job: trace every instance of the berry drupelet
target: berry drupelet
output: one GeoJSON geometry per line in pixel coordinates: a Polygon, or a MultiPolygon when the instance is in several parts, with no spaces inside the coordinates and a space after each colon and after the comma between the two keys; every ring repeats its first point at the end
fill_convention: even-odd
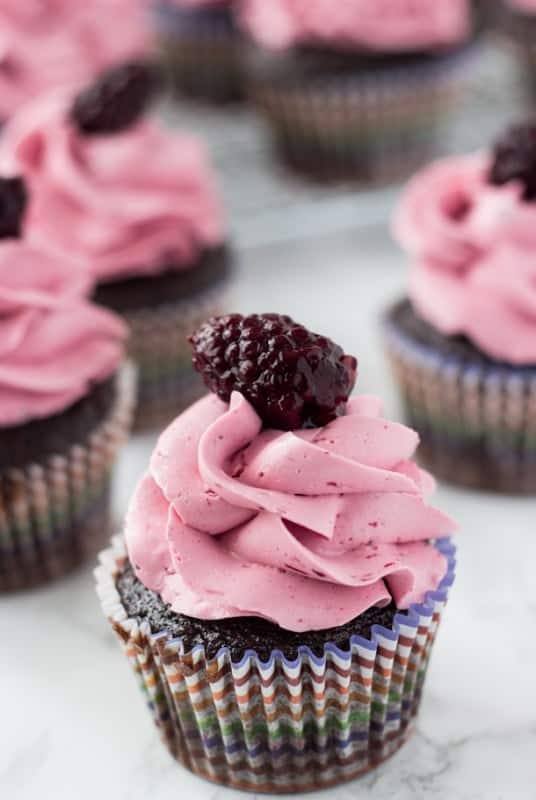
{"type": "Polygon", "coordinates": [[[521,182],[524,190],[523,199],[527,201],[536,201],[536,119],[509,128],[505,133],[495,144],[493,151],[493,160],[489,176],[490,182],[495,185],[503,185],[510,181],[516,180],[521,182]]]}
{"type": "Polygon", "coordinates": [[[88,87],[81,91],[75,99],[71,112],[71,116],[81,133],[88,135],[118,133],[132,126],[145,111],[159,88],[159,77],[155,68],[148,64],[139,62],[130,62],[109,70],[88,87]]]}
{"type": "Polygon", "coordinates": [[[193,349],[193,364],[210,390],[227,403],[233,391],[239,391],[253,406],[267,427],[285,430],[322,426],[345,413],[345,406],[354,386],[357,373],[357,362],[354,357],[344,354],[342,348],[326,337],[311,332],[287,316],[273,314],[249,315],[232,314],[211,319],[203,324],[190,338],[193,349]]]}
{"type": "Polygon", "coordinates": [[[9,238],[16,238],[20,237],[22,230],[22,223],[28,200],[28,195],[25,182],[22,177],[15,177],[11,178],[0,178],[0,239],[9,238]]]}

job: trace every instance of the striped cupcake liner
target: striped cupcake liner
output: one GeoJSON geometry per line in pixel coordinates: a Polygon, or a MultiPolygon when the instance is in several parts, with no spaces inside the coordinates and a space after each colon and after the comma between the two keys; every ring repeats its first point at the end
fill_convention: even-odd
{"type": "Polygon", "coordinates": [[[321,658],[302,646],[296,659],[289,662],[280,651],[274,651],[266,663],[252,650],[247,651],[240,662],[234,664],[226,647],[209,661],[201,645],[186,653],[183,642],[166,633],[153,634],[147,624],[128,617],[115,583],[127,560],[123,537],[114,537],[111,548],[102,553],[96,573],[97,589],[104,611],[136,675],[154,721],[167,748],[180,763],[194,773],[216,783],[255,792],[301,792],[334,785],[366,773],[396,752],[408,738],[417,714],[430,655],[455,571],[455,548],[448,538],[435,543],[449,560],[448,572],[437,591],[428,593],[423,604],[412,606],[408,612],[396,614],[392,630],[376,626],[370,640],[353,636],[347,652],[328,642],[321,658]]]}
{"type": "Polygon", "coordinates": [[[419,459],[437,476],[454,484],[506,493],[536,494],[536,368],[520,368],[459,360],[453,355],[446,357],[418,342],[387,317],[385,328],[387,348],[394,375],[401,390],[408,423],[420,433],[419,459]]]}
{"type": "Polygon", "coordinates": [[[410,174],[436,154],[442,129],[452,110],[456,107],[467,84],[467,74],[477,46],[470,46],[460,52],[413,63],[332,76],[271,81],[266,75],[263,64],[256,75],[254,53],[251,59],[251,95],[271,127],[276,152],[287,166],[316,180],[354,180],[379,183],[394,180],[410,174]]]}
{"type": "Polygon", "coordinates": [[[244,88],[244,73],[242,57],[242,40],[229,9],[218,7],[212,8],[182,9],[168,3],[161,3],[154,9],[154,23],[171,84],[175,92],[196,99],[219,103],[233,102],[243,98],[244,88]]]}
{"type": "Polygon", "coordinates": [[[117,453],[127,436],[131,421],[135,387],[134,372],[131,367],[125,367],[117,378],[117,399],[111,413],[84,441],[74,444],[66,455],[50,457],[44,464],[31,464],[23,469],[7,470],[0,475],[0,593],[28,588],[56,579],[95,555],[108,539],[110,530],[110,507],[109,500],[111,472],[117,453]]]}
{"type": "Polygon", "coordinates": [[[193,369],[188,337],[206,318],[223,313],[227,306],[227,281],[193,298],[182,299],[177,302],[128,312],[123,315],[130,329],[130,354],[138,368],[138,401],[134,422],[134,430],[138,432],[163,427],[170,422],[183,410],[206,391],[199,376],[193,369]]]}

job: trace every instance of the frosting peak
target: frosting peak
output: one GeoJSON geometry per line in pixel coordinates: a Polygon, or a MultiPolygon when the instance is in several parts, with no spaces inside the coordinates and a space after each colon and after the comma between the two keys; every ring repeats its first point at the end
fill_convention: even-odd
{"type": "Polygon", "coordinates": [[[244,26],[255,39],[265,46],[276,49],[305,44],[324,44],[375,51],[406,51],[436,48],[458,44],[470,35],[470,5],[468,0],[347,0],[337,3],[327,0],[243,0],[242,15],[244,26]]]}
{"type": "Polygon", "coordinates": [[[492,185],[489,180],[491,159],[486,153],[468,156],[444,159],[423,170],[408,185],[394,221],[394,235],[412,257],[410,296],[413,304],[423,317],[445,335],[463,334],[491,358],[513,364],[536,364],[536,262],[532,256],[536,247],[536,203],[523,200],[524,189],[520,181],[513,180],[501,186],[492,185]]]}
{"type": "Polygon", "coordinates": [[[0,149],[0,160],[7,171],[21,172],[28,180],[31,196],[26,226],[27,235],[41,246],[70,257],[75,252],[95,281],[108,281],[139,274],[155,274],[172,266],[178,269],[191,267],[204,249],[221,244],[224,237],[223,218],[204,148],[192,138],[167,131],[152,121],[143,121],[124,131],[107,136],[83,136],[69,117],[74,93],[61,91],[48,95],[25,108],[6,127],[0,149]]]}
{"type": "Polygon", "coordinates": [[[85,278],[73,272],[71,264],[60,262],[21,241],[0,244],[0,427],[10,427],[61,412],[82,397],[92,383],[106,380],[117,368],[123,356],[123,343],[127,331],[119,319],[85,300],[82,293],[89,287],[85,278]]]}
{"type": "Polygon", "coordinates": [[[148,471],[137,489],[127,517],[126,534],[129,557],[140,580],[157,593],[179,613],[205,619],[255,615],[271,620],[285,628],[296,631],[327,628],[348,622],[371,606],[388,604],[392,598],[400,609],[422,600],[426,591],[436,589],[447,568],[444,558],[428,540],[448,535],[454,523],[425,502],[425,497],[434,487],[433,480],[410,460],[418,443],[417,435],[406,427],[381,419],[379,403],[373,398],[360,397],[349,400],[347,414],[322,428],[289,432],[262,429],[261,419],[243,396],[235,392],[228,405],[210,394],[176,419],[160,438],[148,471]]]}

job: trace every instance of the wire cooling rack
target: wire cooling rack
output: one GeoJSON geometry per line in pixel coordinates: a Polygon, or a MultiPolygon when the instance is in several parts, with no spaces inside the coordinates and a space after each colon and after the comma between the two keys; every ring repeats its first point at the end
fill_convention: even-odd
{"type": "MultiPolygon", "coordinates": [[[[357,190],[353,187],[326,188],[304,182],[284,172],[273,159],[263,122],[251,111],[244,109],[212,110],[186,104],[165,108],[165,115],[172,124],[194,133],[204,139],[208,146],[219,174],[235,242],[242,249],[340,232],[347,230],[386,224],[399,187],[357,190]]],[[[522,113],[524,101],[516,66],[510,53],[490,42],[481,45],[481,52],[472,69],[470,88],[445,140],[445,152],[466,152],[486,146],[507,123],[522,113]]]]}

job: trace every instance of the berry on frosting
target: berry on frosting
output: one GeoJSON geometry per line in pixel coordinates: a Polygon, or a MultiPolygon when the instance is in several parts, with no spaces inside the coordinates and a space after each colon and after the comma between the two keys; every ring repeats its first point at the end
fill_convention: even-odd
{"type": "Polygon", "coordinates": [[[28,199],[27,189],[23,178],[19,177],[12,178],[0,178],[0,238],[17,238],[21,235],[22,222],[28,199]]]}
{"type": "Polygon", "coordinates": [[[211,319],[203,324],[190,338],[194,353],[193,362],[208,388],[227,403],[233,391],[239,391],[251,403],[267,427],[285,430],[323,426],[345,413],[345,406],[356,380],[357,362],[354,357],[344,354],[342,348],[326,337],[311,332],[287,316],[268,314],[244,316],[234,314],[211,319]]]}
{"type": "Polygon", "coordinates": [[[150,65],[139,62],[130,62],[109,70],[92,84],[77,95],[72,108],[71,114],[79,129],[84,134],[110,134],[123,131],[135,123],[144,112],[156,93],[159,82],[156,70],[150,65]]]}
{"type": "Polygon", "coordinates": [[[490,172],[490,182],[495,185],[501,185],[514,180],[520,181],[524,187],[523,199],[529,201],[536,199],[536,120],[510,127],[506,132],[495,144],[493,154],[493,160],[490,172]]]}

